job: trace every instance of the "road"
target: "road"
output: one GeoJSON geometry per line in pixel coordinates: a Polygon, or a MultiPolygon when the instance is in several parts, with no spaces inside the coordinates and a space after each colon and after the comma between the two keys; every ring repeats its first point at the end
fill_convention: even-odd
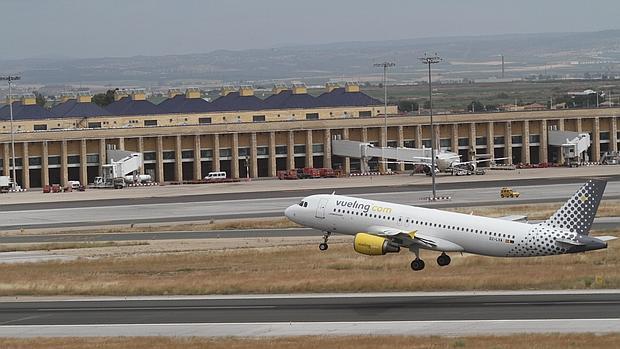
{"type": "MultiPolygon", "coordinates": [[[[177,324],[177,329],[184,328],[179,324],[234,324],[239,325],[295,323],[356,323],[361,325],[390,322],[398,329],[400,322],[407,323],[451,322],[480,324],[506,321],[518,323],[549,321],[577,322],[577,326],[572,330],[579,332],[591,329],[590,320],[605,319],[608,325],[599,328],[604,332],[612,326],[611,330],[620,331],[620,292],[613,291],[606,293],[529,292],[523,293],[447,293],[436,295],[428,293],[401,295],[397,294],[304,296],[210,297],[160,299],[98,300],[7,302],[0,302],[0,335],[23,335],[29,328],[36,329],[48,326],[55,326],[57,333],[81,326],[143,325],[134,329],[156,326],[177,324]]],[[[478,325],[472,327],[474,332],[487,333],[495,327],[490,325],[486,331],[478,325]]],[[[247,328],[245,333],[231,333],[223,331],[215,335],[247,335],[247,328]]],[[[81,335],[79,330],[64,335],[81,335]]],[[[133,335],[149,335],[136,330],[133,335]]]]}
{"type": "MultiPolygon", "coordinates": [[[[272,192],[268,194],[262,193],[253,193],[231,194],[223,197],[219,194],[195,197],[190,196],[171,198],[152,198],[153,203],[143,203],[143,199],[116,201],[102,200],[101,203],[67,202],[56,203],[3,205],[0,214],[0,230],[107,225],[178,222],[282,216],[282,212],[286,207],[299,201],[302,197],[319,192],[326,193],[325,189],[319,190],[272,192]]],[[[490,185],[484,182],[468,183],[452,183],[439,194],[453,197],[448,201],[430,203],[422,198],[428,195],[428,191],[406,186],[387,187],[351,188],[337,192],[341,194],[354,195],[364,198],[438,208],[512,204],[522,204],[564,201],[579,188],[581,180],[570,179],[536,180],[536,184],[531,184],[532,180],[522,180],[512,187],[523,195],[517,199],[499,199],[497,183],[490,185]]],[[[609,181],[605,194],[605,199],[620,199],[620,180],[609,181]]]]}
{"type": "MultiPolygon", "coordinates": [[[[84,241],[117,241],[176,240],[199,239],[240,238],[296,237],[304,237],[313,236],[317,237],[317,241],[322,236],[322,232],[309,228],[285,228],[283,229],[246,229],[224,230],[200,231],[183,231],[149,232],[109,233],[99,234],[52,234],[30,235],[12,235],[0,236],[0,243],[52,243],[84,241]]],[[[620,228],[620,217],[606,217],[594,219],[593,230],[607,230],[620,228]]]]}

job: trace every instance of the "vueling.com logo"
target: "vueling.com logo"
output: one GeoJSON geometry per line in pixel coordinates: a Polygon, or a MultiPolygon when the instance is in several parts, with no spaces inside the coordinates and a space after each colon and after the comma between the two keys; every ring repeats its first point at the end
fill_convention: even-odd
{"type": "Polygon", "coordinates": [[[359,203],[358,201],[352,201],[336,200],[336,206],[351,208],[356,209],[361,209],[364,213],[368,213],[370,211],[380,213],[389,214],[392,212],[392,208],[375,205],[359,203]]]}

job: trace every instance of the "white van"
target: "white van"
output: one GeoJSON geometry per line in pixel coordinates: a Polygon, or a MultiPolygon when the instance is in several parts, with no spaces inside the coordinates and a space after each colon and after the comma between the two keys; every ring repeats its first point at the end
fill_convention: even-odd
{"type": "Polygon", "coordinates": [[[205,181],[221,181],[226,179],[226,172],[222,172],[209,172],[207,176],[205,177],[204,178],[205,181]]]}

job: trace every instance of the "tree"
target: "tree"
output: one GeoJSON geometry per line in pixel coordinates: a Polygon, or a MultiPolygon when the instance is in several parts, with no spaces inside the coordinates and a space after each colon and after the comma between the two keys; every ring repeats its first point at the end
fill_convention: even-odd
{"type": "Polygon", "coordinates": [[[473,100],[467,107],[467,111],[471,112],[475,112],[484,111],[485,109],[484,105],[479,101],[477,100],[473,100]]]}
{"type": "Polygon", "coordinates": [[[36,104],[42,107],[44,107],[47,101],[47,99],[42,94],[38,92],[34,92],[34,93],[36,100],[36,104]]]}
{"type": "Polygon", "coordinates": [[[103,107],[108,105],[114,102],[114,97],[115,91],[119,89],[117,88],[115,89],[110,89],[105,92],[107,93],[102,93],[96,94],[93,96],[92,101],[99,106],[103,107]]]}
{"type": "Polygon", "coordinates": [[[406,112],[410,112],[417,111],[418,109],[418,103],[414,101],[408,100],[399,100],[398,103],[398,107],[399,111],[406,112]]]}

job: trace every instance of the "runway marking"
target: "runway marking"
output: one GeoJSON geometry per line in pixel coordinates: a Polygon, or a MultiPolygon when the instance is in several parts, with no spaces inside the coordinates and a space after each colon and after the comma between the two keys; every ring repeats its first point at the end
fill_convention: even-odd
{"type": "Polygon", "coordinates": [[[41,312],[67,312],[90,311],[155,311],[164,310],[168,311],[173,310],[228,310],[249,309],[247,310],[256,309],[274,309],[278,306],[270,306],[264,305],[266,306],[173,306],[167,307],[163,306],[159,307],[99,307],[77,308],[49,308],[33,309],[34,311],[41,312]]]}
{"type": "Polygon", "coordinates": [[[29,316],[17,319],[1,322],[0,325],[1,326],[11,323],[27,320],[44,317],[45,316],[37,315],[32,315],[34,316],[29,316]]]}

